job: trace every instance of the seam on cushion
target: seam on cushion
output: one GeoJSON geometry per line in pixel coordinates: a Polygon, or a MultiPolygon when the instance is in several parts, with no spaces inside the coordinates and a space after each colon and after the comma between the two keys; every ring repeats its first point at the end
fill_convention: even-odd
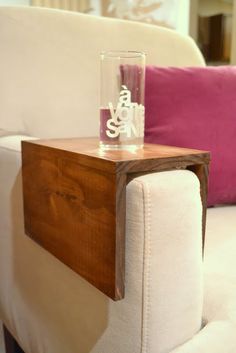
{"type": "Polygon", "coordinates": [[[143,261],[143,266],[142,297],[142,322],[141,345],[141,353],[148,353],[149,349],[148,350],[149,338],[149,327],[150,305],[151,300],[150,295],[150,268],[151,248],[150,237],[151,221],[150,223],[151,215],[151,210],[150,193],[149,184],[141,182],[142,181],[135,180],[135,183],[141,185],[142,189],[143,196],[144,214],[144,238],[143,261]],[[146,198],[146,203],[144,202],[146,198]]]}
{"type": "MultiPolygon", "coordinates": [[[[141,309],[140,307],[141,313],[141,321],[140,325],[141,335],[140,353],[143,353],[143,317],[144,315],[143,308],[144,288],[144,251],[145,233],[143,237],[142,261],[142,275],[141,273],[142,279],[142,287],[141,292],[142,290],[141,299],[142,297],[141,304],[141,309]]],[[[145,211],[144,202],[144,192],[143,183],[138,180],[135,179],[131,182],[135,183],[141,192],[142,194],[143,213],[143,215],[144,215],[145,211]]],[[[143,216],[143,228],[145,231],[145,217],[143,216]]]]}

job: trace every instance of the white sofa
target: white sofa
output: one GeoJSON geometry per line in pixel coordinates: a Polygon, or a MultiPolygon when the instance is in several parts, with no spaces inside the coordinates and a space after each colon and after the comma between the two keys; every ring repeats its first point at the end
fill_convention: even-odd
{"type": "Polygon", "coordinates": [[[236,206],[211,208],[208,213],[204,270],[202,265],[201,242],[201,205],[198,178],[189,171],[176,171],[157,173],[136,178],[128,186],[127,198],[126,251],[126,296],[122,301],[113,302],[39,246],[24,234],[22,202],[20,140],[36,137],[44,138],[98,135],[99,77],[99,51],[109,49],[142,50],[146,52],[148,63],[165,66],[202,66],[205,62],[193,41],[170,30],[152,26],[61,11],[26,7],[16,8],[0,7],[0,144],[0,318],[22,348],[27,353],[236,353],[236,206]]]}

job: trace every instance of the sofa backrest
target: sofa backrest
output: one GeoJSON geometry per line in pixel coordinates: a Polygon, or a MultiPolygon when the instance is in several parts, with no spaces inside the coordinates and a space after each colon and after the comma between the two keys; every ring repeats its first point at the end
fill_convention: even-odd
{"type": "Polygon", "coordinates": [[[84,136],[94,136],[98,134],[99,120],[99,53],[103,50],[139,50],[147,53],[147,64],[151,64],[163,66],[199,66],[204,65],[203,57],[192,39],[181,35],[174,31],[156,26],[121,20],[94,16],[64,11],[30,7],[0,7],[0,128],[20,132],[42,138],[84,136]]]}

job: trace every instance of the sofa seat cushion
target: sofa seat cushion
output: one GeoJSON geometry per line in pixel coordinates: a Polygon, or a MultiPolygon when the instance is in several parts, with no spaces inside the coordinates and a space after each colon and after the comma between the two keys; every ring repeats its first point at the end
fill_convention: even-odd
{"type": "Polygon", "coordinates": [[[236,254],[236,206],[228,206],[226,207],[216,207],[208,210],[206,239],[204,265],[204,297],[203,320],[203,328],[191,339],[184,344],[173,350],[171,353],[236,353],[236,254]]]}
{"type": "Polygon", "coordinates": [[[208,209],[205,257],[204,264],[205,282],[204,301],[204,315],[206,321],[230,320],[236,324],[236,206],[228,206],[226,207],[219,207],[208,209]]]}
{"type": "Polygon", "coordinates": [[[226,275],[231,277],[236,278],[236,206],[223,206],[219,207],[215,207],[208,209],[207,218],[207,223],[205,251],[205,259],[204,264],[206,273],[214,273],[226,275]]]}

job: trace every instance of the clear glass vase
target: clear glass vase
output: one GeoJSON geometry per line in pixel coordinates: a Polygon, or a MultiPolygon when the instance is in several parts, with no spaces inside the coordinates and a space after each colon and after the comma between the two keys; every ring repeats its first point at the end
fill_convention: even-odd
{"type": "Polygon", "coordinates": [[[101,88],[100,111],[100,146],[104,149],[135,149],[143,147],[144,133],[144,95],[145,73],[145,54],[141,52],[129,51],[109,51],[101,53],[101,88]]]}

